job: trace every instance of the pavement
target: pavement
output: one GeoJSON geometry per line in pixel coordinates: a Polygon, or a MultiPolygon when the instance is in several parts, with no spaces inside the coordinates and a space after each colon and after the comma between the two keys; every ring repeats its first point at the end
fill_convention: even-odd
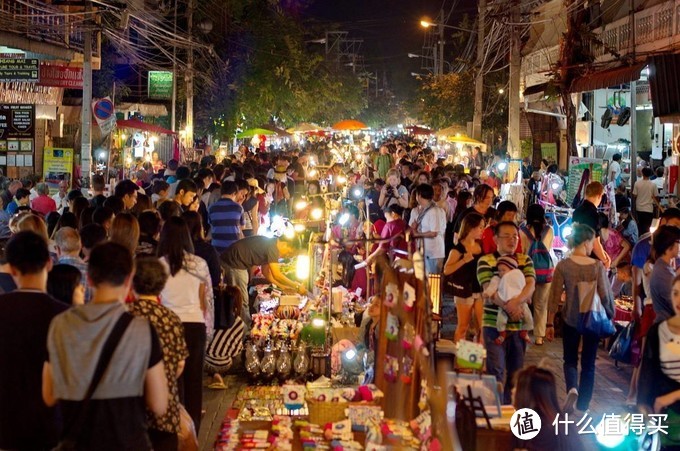
{"type": "MultiPolygon", "coordinates": [[[[590,406],[590,414],[597,423],[603,414],[622,413],[627,411],[625,404],[633,368],[629,365],[621,364],[616,365],[601,345],[596,362],[596,373],[593,399],[590,406]]],[[[205,413],[199,434],[199,449],[204,451],[212,450],[223,419],[240,389],[247,384],[244,376],[236,374],[225,376],[226,390],[215,390],[207,388],[210,379],[205,379],[203,397],[205,413]]],[[[548,342],[541,346],[530,345],[527,351],[525,359],[525,365],[541,365],[552,370],[557,380],[557,391],[560,404],[564,403],[566,395],[566,389],[562,367],[562,343],[560,338],[556,338],[552,343],[548,342]]]]}

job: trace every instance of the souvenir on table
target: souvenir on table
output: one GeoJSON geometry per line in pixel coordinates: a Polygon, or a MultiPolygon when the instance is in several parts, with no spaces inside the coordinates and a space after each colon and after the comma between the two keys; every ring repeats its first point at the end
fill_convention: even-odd
{"type": "Polygon", "coordinates": [[[252,314],[252,320],[251,337],[256,338],[270,338],[270,330],[274,321],[274,316],[270,314],[252,314]]]}
{"type": "Polygon", "coordinates": [[[483,366],[483,361],[486,356],[486,351],[482,343],[477,343],[465,340],[461,340],[457,342],[456,363],[460,366],[458,367],[477,370],[481,370],[483,366]]]}
{"type": "Polygon", "coordinates": [[[306,375],[309,368],[310,361],[307,353],[306,346],[301,342],[298,347],[296,351],[295,356],[293,363],[293,370],[297,376],[301,376],[306,375]]]}
{"type": "Polygon", "coordinates": [[[246,345],[245,362],[245,368],[248,373],[253,376],[259,374],[260,370],[260,361],[257,346],[254,342],[250,342],[246,345]]]}
{"type": "Polygon", "coordinates": [[[285,384],[282,388],[283,401],[286,408],[291,410],[300,409],[304,406],[304,402],[305,396],[307,391],[305,386],[301,385],[285,384]]]}
{"type": "Polygon", "coordinates": [[[409,423],[414,432],[419,438],[422,441],[428,440],[431,430],[431,415],[430,411],[424,411],[409,423]]]}
{"type": "Polygon", "coordinates": [[[399,332],[399,321],[398,317],[390,312],[388,312],[386,321],[385,336],[390,340],[396,340],[398,336],[399,332]]]}
{"type": "Polygon", "coordinates": [[[264,354],[261,361],[260,367],[260,371],[264,377],[269,377],[273,376],[276,370],[276,359],[271,346],[269,343],[265,349],[264,354]]]}
{"type": "Polygon", "coordinates": [[[412,311],[416,300],[416,292],[414,287],[408,283],[405,283],[403,289],[402,297],[403,295],[404,306],[406,311],[412,311]]]}
{"type": "Polygon", "coordinates": [[[399,293],[398,286],[393,283],[387,283],[385,290],[385,298],[383,302],[386,307],[391,308],[395,306],[398,299],[399,293]]]}
{"type": "Polygon", "coordinates": [[[351,422],[353,431],[366,431],[371,422],[380,422],[383,417],[383,412],[381,407],[368,405],[350,405],[348,408],[348,417],[351,422]]]}
{"type": "Polygon", "coordinates": [[[291,373],[292,367],[292,358],[287,346],[285,343],[283,343],[279,352],[279,355],[276,361],[276,369],[277,373],[280,377],[285,378],[291,373]]]}

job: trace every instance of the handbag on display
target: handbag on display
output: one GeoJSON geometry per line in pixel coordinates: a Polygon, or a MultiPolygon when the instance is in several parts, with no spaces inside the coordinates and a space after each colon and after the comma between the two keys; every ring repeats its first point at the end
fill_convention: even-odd
{"type": "Polygon", "coordinates": [[[599,270],[598,267],[597,278],[593,281],[587,281],[577,282],[577,286],[578,296],[580,300],[579,313],[579,318],[577,326],[577,331],[581,334],[595,335],[601,338],[609,337],[615,333],[615,328],[612,321],[607,315],[598,292],[599,270]]]}

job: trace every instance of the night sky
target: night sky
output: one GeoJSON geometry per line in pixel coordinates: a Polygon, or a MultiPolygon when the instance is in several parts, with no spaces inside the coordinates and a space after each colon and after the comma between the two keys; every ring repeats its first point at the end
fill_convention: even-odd
{"type": "MultiPolygon", "coordinates": [[[[362,50],[368,71],[378,71],[381,77],[386,70],[388,82],[397,95],[402,98],[415,88],[417,83],[411,72],[421,72],[421,60],[417,58],[409,59],[407,53],[421,54],[424,38],[424,30],[418,22],[424,17],[435,19],[440,8],[450,9],[454,0],[316,0],[306,14],[319,21],[337,25],[337,30],[349,31],[349,38],[364,39],[362,50]]],[[[465,13],[476,15],[476,0],[458,0],[457,5],[449,20],[449,24],[457,24],[465,13]]]]}

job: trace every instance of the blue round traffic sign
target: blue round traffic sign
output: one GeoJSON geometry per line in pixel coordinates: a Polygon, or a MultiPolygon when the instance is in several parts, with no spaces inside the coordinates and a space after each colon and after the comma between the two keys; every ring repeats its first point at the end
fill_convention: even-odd
{"type": "Polygon", "coordinates": [[[113,115],[114,111],[114,106],[110,99],[100,99],[95,103],[94,110],[94,114],[98,119],[103,120],[109,119],[113,115]]]}

